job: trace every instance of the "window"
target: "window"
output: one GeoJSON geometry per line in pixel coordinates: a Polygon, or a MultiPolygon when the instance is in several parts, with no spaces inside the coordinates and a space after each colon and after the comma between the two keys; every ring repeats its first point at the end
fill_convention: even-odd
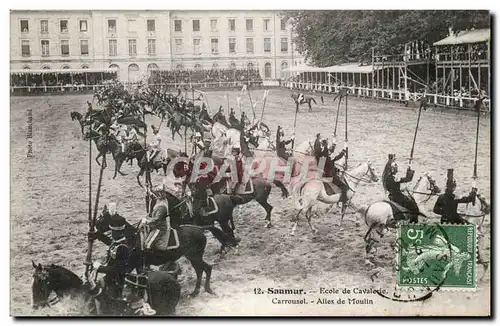
{"type": "Polygon", "coordinates": [[[109,56],[116,56],[117,54],[117,40],[115,39],[111,40],[109,40],[109,56]]]}
{"type": "Polygon", "coordinates": [[[147,31],[150,32],[154,32],[155,30],[155,20],[153,19],[148,19],[147,22],[147,31]]]}
{"type": "Polygon", "coordinates": [[[193,23],[193,31],[196,32],[200,31],[200,20],[193,20],[192,25],[193,23]]]}
{"type": "Polygon", "coordinates": [[[156,55],[156,39],[148,39],[148,55],[156,55]]]}
{"type": "Polygon", "coordinates": [[[129,33],[133,33],[137,31],[136,26],[136,20],[130,19],[128,20],[127,21],[127,29],[129,33]]]}
{"type": "Polygon", "coordinates": [[[30,48],[29,41],[27,40],[22,40],[21,50],[23,58],[24,57],[30,56],[30,48]]]}
{"type": "Polygon", "coordinates": [[[270,31],[271,28],[270,19],[264,19],[263,22],[264,31],[270,31]]]}
{"type": "Polygon", "coordinates": [[[49,40],[42,40],[41,42],[42,52],[42,56],[48,56],[50,55],[49,46],[49,40]]]}
{"type": "Polygon", "coordinates": [[[88,40],[82,40],[80,41],[81,55],[88,55],[89,53],[88,44],[88,40]]]}
{"type": "Polygon", "coordinates": [[[235,25],[236,27],[235,20],[236,19],[229,19],[228,22],[229,26],[229,30],[231,31],[235,31],[235,25]]]}
{"type": "Polygon", "coordinates": [[[236,38],[229,38],[229,53],[235,53],[236,51],[236,38]]]}
{"type": "Polygon", "coordinates": [[[252,53],[254,52],[253,39],[254,38],[246,38],[246,53],[252,53]]]}
{"type": "Polygon", "coordinates": [[[136,56],[137,54],[137,40],[135,39],[129,39],[128,44],[129,42],[129,56],[136,56]]]}
{"type": "Polygon", "coordinates": [[[61,20],[60,23],[60,32],[63,33],[67,33],[68,31],[68,21],[66,20],[61,20]]]}
{"type": "Polygon", "coordinates": [[[281,38],[281,52],[285,52],[284,53],[288,52],[288,42],[287,38],[281,38]]]}
{"type": "Polygon", "coordinates": [[[41,19],[40,24],[41,33],[48,33],[48,20],[42,20],[41,19]]]}
{"type": "Polygon", "coordinates": [[[82,67],[80,68],[85,69],[89,69],[89,66],[87,65],[82,65],[82,67]]]}
{"type": "Polygon", "coordinates": [[[70,66],[66,65],[62,66],[62,69],[70,69],[70,66]]]}
{"type": "Polygon", "coordinates": [[[41,69],[46,70],[50,70],[50,66],[45,66],[41,69]]]}
{"type": "Polygon", "coordinates": [[[147,66],[148,77],[149,76],[151,76],[153,70],[154,71],[159,69],[158,65],[154,64],[156,63],[152,63],[147,66]]]}
{"type": "Polygon", "coordinates": [[[264,69],[265,67],[264,72],[265,78],[271,78],[271,63],[267,62],[269,63],[266,63],[264,69]]]}
{"type": "Polygon", "coordinates": [[[217,19],[211,19],[210,22],[211,30],[212,32],[216,32],[217,30],[217,19]]]}
{"type": "Polygon", "coordinates": [[[68,56],[69,54],[69,40],[61,40],[61,55],[64,56],[68,56]]]}
{"type": "Polygon", "coordinates": [[[177,54],[181,54],[183,51],[183,43],[182,39],[176,39],[175,42],[176,47],[175,49],[177,54]]]}
{"type": "Polygon", "coordinates": [[[175,20],[174,23],[174,31],[177,32],[182,32],[182,20],[175,20]]]}
{"type": "Polygon", "coordinates": [[[264,38],[264,52],[268,53],[271,52],[271,38],[264,38]]]}
{"type": "Polygon", "coordinates": [[[28,20],[21,20],[20,23],[21,32],[24,33],[28,33],[29,31],[29,24],[28,20]]]}
{"type": "Polygon", "coordinates": [[[281,31],[285,31],[286,29],[286,20],[282,19],[280,21],[280,27],[281,31]]]}
{"type": "Polygon", "coordinates": [[[88,31],[88,27],[87,22],[86,20],[80,20],[80,32],[86,32],[88,31]]]}
{"type": "Polygon", "coordinates": [[[285,70],[288,69],[288,63],[286,62],[282,62],[281,67],[281,78],[284,78],[285,76],[285,70]]]}
{"type": "Polygon", "coordinates": [[[214,38],[212,38],[211,41],[211,53],[214,54],[218,54],[218,39],[214,38]]]}
{"type": "Polygon", "coordinates": [[[246,19],[246,31],[253,31],[253,19],[246,19]]]}
{"type": "Polygon", "coordinates": [[[201,54],[201,48],[200,50],[201,43],[201,39],[193,39],[193,54],[201,54]]]}
{"type": "Polygon", "coordinates": [[[108,33],[115,33],[116,31],[116,20],[112,19],[113,20],[108,20],[108,33]]]}

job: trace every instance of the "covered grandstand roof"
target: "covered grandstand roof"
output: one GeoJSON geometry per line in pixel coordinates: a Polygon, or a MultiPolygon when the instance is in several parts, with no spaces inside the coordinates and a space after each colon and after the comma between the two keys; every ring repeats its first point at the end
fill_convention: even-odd
{"type": "Polygon", "coordinates": [[[446,45],[467,44],[487,42],[490,38],[490,28],[486,29],[478,29],[465,31],[461,31],[453,35],[451,35],[437,42],[432,44],[436,46],[446,45]]]}
{"type": "Polygon", "coordinates": [[[374,70],[382,69],[379,67],[375,67],[375,68],[371,65],[363,65],[361,66],[357,63],[345,63],[347,64],[336,65],[328,67],[321,67],[323,68],[310,66],[305,65],[293,67],[283,70],[289,72],[320,72],[341,73],[370,73],[374,70]]]}
{"type": "Polygon", "coordinates": [[[42,69],[38,70],[26,69],[16,69],[10,70],[11,75],[12,74],[31,74],[52,73],[88,73],[109,72],[115,72],[119,70],[114,68],[110,68],[108,69],[42,69]]]}

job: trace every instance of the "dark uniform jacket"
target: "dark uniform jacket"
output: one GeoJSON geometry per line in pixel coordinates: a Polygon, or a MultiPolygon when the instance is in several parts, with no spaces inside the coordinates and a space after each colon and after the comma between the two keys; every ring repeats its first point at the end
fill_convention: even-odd
{"type": "Polygon", "coordinates": [[[442,221],[446,221],[452,223],[465,223],[464,219],[457,213],[457,208],[459,203],[470,203],[474,201],[475,195],[471,193],[467,196],[460,198],[456,198],[454,194],[450,193],[446,193],[439,196],[434,207],[433,212],[442,216],[442,221]]]}
{"type": "Polygon", "coordinates": [[[395,180],[395,176],[394,175],[389,173],[386,178],[385,183],[386,189],[389,193],[389,196],[393,198],[394,201],[399,202],[397,201],[403,197],[404,197],[400,189],[401,183],[406,183],[412,181],[413,177],[413,171],[411,170],[407,170],[407,172],[406,176],[398,181],[395,180]]]}

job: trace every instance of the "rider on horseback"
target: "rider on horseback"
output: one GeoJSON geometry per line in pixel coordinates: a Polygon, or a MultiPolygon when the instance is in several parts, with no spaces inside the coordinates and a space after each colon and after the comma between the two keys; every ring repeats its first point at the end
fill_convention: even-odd
{"type": "Polygon", "coordinates": [[[232,194],[235,193],[237,188],[241,183],[243,179],[243,163],[242,158],[240,152],[240,148],[238,147],[233,147],[232,150],[232,154],[234,157],[237,173],[237,181],[232,180],[231,178],[232,184],[232,185],[228,190],[228,194],[232,194]]]}
{"type": "Polygon", "coordinates": [[[282,158],[286,160],[287,160],[289,155],[287,152],[286,145],[290,144],[294,139],[294,135],[287,141],[282,140],[282,137],[284,137],[284,133],[282,128],[280,127],[282,126],[278,126],[277,132],[276,135],[276,145],[277,155],[282,158]]]}
{"type": "Polygon", "coordinates": [[[129,126],[128,134],[124,138],[123,136],[124,141],[122,144],[122,149],[124,153],[127,149],[128,148],[132,147],[134,143],[136,143],[138,139],[138,135],[136,130],[135,127],[131,126],[129,126]]]}
{"type": "Polygon", "coordinates": [[[218,112],[214,115],[213,120],[214,122],[218,122],[222,124],[227,126],[228,124],[224,115],[223,111],[223,107],[222,104],[219,108],[218,112]]]}
{"type": "Polygon", "coordinates": [[[154,139],[150,144],[151,150],[151,154],[148,150],[147,155],[147,161],[150,162],[153,160],[160,151],[161,140],[161,136],[159,133],[159,128],[157,128],[153,125],[151,125],[151,127],[153,131],[154,139]]]}
{"type": "Polygon", "coordinates": [[[235,112],[233,108],[230,109],[229,122],[230,126],[233,128],[239,129],[240,125],[240,121],[235,117],[235,112]]]}
{"type": "Polygon", "coordinates": [[[474,203],[477,192],[477,188],[472,188],[472,189],[468,196],[460,198],[456,198],[454,192],[456,188],[456,182],[453,177],[453,169],[448,169],[447,178],[446,188],[445,193],[439,196],[434,207],[433,212],[441,216],[441,223],[462,224],[468,224],[468,222],[461,216],[457,213],[457,208],[459,203],[474,203]]]}
{"type": "Polygon", "coordinates": [[[325,138],[323,141],[323,149],[322,156],[325,155],[327,156],[327,160],[326,165],[330,170],[332,174],[332,183],[337,186],[341,189],[341,195],[339,201],[345,204],[347,201],[347,192],[349,189],[349,187],[342,176],[340,176],[340,171],[337,167],[335,163],[336,162],[344,157],[346,153],[346,149],[344,149],[338,154],[332,158],[331,156],[333,155],[336,147],[335,139],[334,137],[331,147],[328,147],[328,142],[325,138]]]}
{"type": "Polygon", "coordinates": [[[321,138],[320,133],[316,133],[316,138],[313,146],[314,154],[316,161],[317,164],[319,164],[320,157],[321,157],[322,150],[321,145],[321,138]]]}
{"type": "Polygon", "coordinates": [[[195,154],[204,150],[205,148],[204,142],[203,142],[201,133],[200,132],[196,132],[194,136],[193,143],[193,149],[192,153],[195,154]]]}
{"type": "Polygon", "coordinates": [[[397,182],[395,176],[398,171],[398,167],[395,161],[395,154],[390,154],[386,167],[388,170],[384,177],[383,182],[384,189],[389,192],[389,199],[394,202],[402,206],[410,211],[410,222],[418,223],[419,208],[413,198],[404,195],[401,191],[400,187],[402,182],[403,183],[411,182],[413,178],[414,174],[414,169],[413,171],[409,165],[405,178],[400,178],[397,182]]]}

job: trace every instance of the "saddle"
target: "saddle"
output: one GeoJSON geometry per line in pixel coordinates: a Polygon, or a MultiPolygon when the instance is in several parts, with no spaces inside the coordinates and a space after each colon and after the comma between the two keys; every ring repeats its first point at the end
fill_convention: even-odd
{"type": "Polygon", "coordinates": [[[204,216],[208,216],[217,212],[218,212],[218,206],[213,196],[207,196],[206,202],[206,206],[201,209],[203,217],[204,216]]]}
{"type": "Polygon", "coordinates": [[[149,232],[146,232],[144,238],[141,233],[141,242],[146,250],[150,249],[154,249],[162,251],[170,250],[178,248],[180,244],[179,240],[178,231],[175,229],[171,228],[168,235],[166,230],[155,229],[149,232]]]}
{"type": "Polygon", "coordinates": [[[341,193],[341,189],[337,186],[335,185],[331,182],[327,182],[323,181],[323,183],[325,190],[325,191],[329,197],[335,194],[339,194],[341,193]]]}
{"type": "Polygon", "coordinates": [[[397,221],[398,221],[406,219],[408,214],[412,213],[410,210],[393,201],[387,200],[382,201],[390,205],[392,210],[392,214],[396,222],[397,221]]]}
{"type": "MultiPolygon", "coordinates": [[[[253,194],[254,192],[254,188],[253,184],[252,179],[249,179],[247,183],[240,183],[236,188],[233,193],[235,195],[240,195],[253,194]]],[[[228,190],[231,185],[230,184],[230,180],[226,181],[226,186],[228,190]]]]}

